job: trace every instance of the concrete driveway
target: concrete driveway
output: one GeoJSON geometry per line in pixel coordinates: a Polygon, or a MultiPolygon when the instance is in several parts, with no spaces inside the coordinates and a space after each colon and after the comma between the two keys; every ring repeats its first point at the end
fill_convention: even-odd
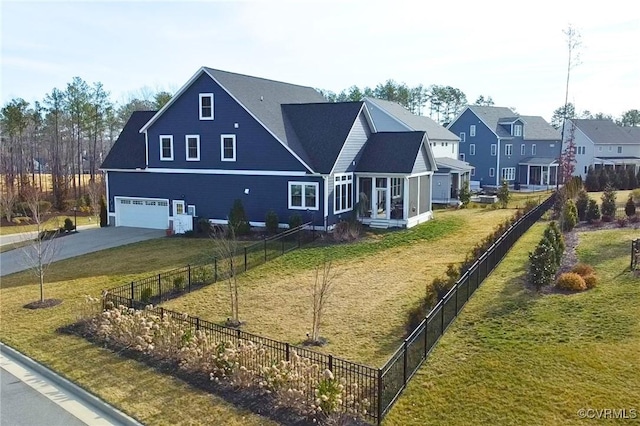
{"type": "MultiPolygon", "coordinates": [[[[54,262],[110,248],[165,236],[165,230],[159,230],[139,228],[117,227],[83,229],[77,233],[55,239],[53,243],[59,245],[53,260],[54,262]]],[[[22,249],[8,251],[0,254],[0,276],[4,276],[29,269],[22,249]]],[[[44,244],[50,244],[53,242],[49,241],[44,244]]]]}

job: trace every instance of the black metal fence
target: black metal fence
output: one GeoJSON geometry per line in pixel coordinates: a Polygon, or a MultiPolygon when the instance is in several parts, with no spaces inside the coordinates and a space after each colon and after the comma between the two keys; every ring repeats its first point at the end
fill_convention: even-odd
{"type": "Polygon", "coordinates": [[[640,269],[640,239],[634,239],[636,240],[632,240],[631,247],[631,258],[630,269],[633,273],[636,269],[640,269]]]}
{"type": "MultiPolygon", "coordinates": [[[[201,265],[189,265],[148,277],[108,290],[106,298],[117,305],[124,305],[137,308],[150,304],[157,304],[190,292],[196,289],[228,278],[231,270],[227,259],[221,259],[214,257],[212,263],[201,265]]],[[[315,240],[319,235],[310,222],[255,243],[239,249],[233,257],[235,274],[239,274],[276,258],[286,253],[299,248],[315,240]]]]}
{"type": "MultiPolygon", "coordinates": [[[[325,369],[330,369],[336,378],[345,379],[347,386],[358,385],[358,401],[366,398],[369,403],[365,420],[379,424],[398,398],[410,380],[427,358],[435,345],[475,291],[502,259],[513,245],[554,203],[555,193],[549,198],[514,222],[490,247],[480,258],[467,269],[451,289],[431,310],[424,319],[404,341],[383,367],[375,368],[355,363],[304,348],[277,341],[157,307],[147,311],[163,316],[168,315],[185,321],[196,330],[203,330],[213,339],[235,343],[250,341],[264,347],[265,359],[258,362],[289,360],[293,349],[300,356],[318,364],[320,372],[325,369]]],[[[150,294],[162,300],[171,292],[176,292],[179,283],[185,283],[184,293],[199,284],[200,277],[205,275],[215,281],[220,278],[215,265],[181,268],[109,291],[104,300],[140,309],[152,301],[144,298],[150,294]]],[[[293,243],[266,241],[244,248],[244,265],[246,269],[265,262],[276,253],[282,254],[303,244],[298,233],[293,243]],[[272,251],[275,244],[279,250],[272,251]]]]}
{"type": "Polygon", "coordinates": [[[468,268],[448,292],[431,310],[381,369],[381,391],[378,395],[379,401],[376,405],[380,408],[377,418],[382,419],[386,414],[406,387],[406,385],[426,359],[436,343],[459,313],[470,297],[502,259],[517,240],[553,205],[555,193],[541,204],[527,213],[511,225],[490,247],[477,261],[468,268]]]}

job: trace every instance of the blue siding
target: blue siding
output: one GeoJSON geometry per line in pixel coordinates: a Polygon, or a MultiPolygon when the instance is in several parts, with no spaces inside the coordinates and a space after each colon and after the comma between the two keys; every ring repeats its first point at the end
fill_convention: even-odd
{"type": "Polygon", "coordinates": [[[206,74],[202,74],[153,124],[147,131],[148,139],[148,166],[154,168],[193,168],[250,170],[305,171],[305,167],[238,103],[223,89],[206,74]],[[221,162],[221,134],[236,134],[236,162],[221,162]],[[214,93],[214,121],[199,120],[199,93],[214,93]],[[200,161],[186,161],[185,138],[187,134],[200,134],[200,161]],[[174,161],[160,161],[159,142],[159,135],[173,135],[174,161]]]}
{"type": "MultiPolygon", "coordinates": [[[[495,185],[496,180],[495,177],[489,177],[489,169],[492,167],[499,173],[497,169],[497,156],[491,156],[491,144],[498,144],[496,135],[470,110],[466,110],[448,129],[458,136],[463,131],[466,135],[466,141],[459,144],[459,152],[464,155],[466,161],[475,167],[475,176],[471,179],[480,181],[480,185],[495,185]],[[476,135],[471,138],[469,129],[472,124],[476,124],[476,135]],[[469,155],[469,144],[475,144],[475,155],[469,155]]],[[[503,165],[504,155],[500,156],[500,167],[509,167],[503,165]]],[[[500,145],[504,153],[504,141],[500,145]]],[[[519,155],[519,147],[517,152],[519,155]]]]}
{"type": "Polygon", "coordinates": [[[114,212],[114,197],[121,196],[159,198],[168,198],[171,206],[171,200],[183,200],[190,205],[196,205],[196,216],[211,219],[226,219],[235,199],[241,199],[250,221],[264,222],[267,211],[271,209],[277,213],[281,223],[287,223],[292,213],[299,213],[305,222],[312,218],[317,225],[323,225],[323,178],[306,176],[254,176],[168,173],[126,172],[108,172],[109,188],[109,212],[114,212]],[[318,182],[319,207],[318,211],[292,210],[288,209],[288,185],[289,181],[318,182]],[[245,189],[249,189],[249,194],[244,193],[245,189]]]}

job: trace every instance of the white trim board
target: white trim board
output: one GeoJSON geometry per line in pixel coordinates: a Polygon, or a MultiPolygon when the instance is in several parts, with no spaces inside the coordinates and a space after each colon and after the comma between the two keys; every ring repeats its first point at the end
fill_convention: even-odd
{"type": "Polygon", "coordinates": [[[163,168],[148,168],[144,169],[103,169],[110,172],[152,173],[175,174],[190,174],[213,175],[236,175],[259,176],[280,176],[301,177],[305,176],[310,177],[318,177],[321,175],[311,174],[301,171],[286,171],[254,170],[243,170],[209,169],[185,169],[163,168]]]}

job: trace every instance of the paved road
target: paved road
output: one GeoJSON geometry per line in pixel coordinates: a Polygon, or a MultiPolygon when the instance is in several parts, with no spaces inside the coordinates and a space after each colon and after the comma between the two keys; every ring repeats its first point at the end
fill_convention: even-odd
{"type": "MultiPolygon", "coordinates": [[[[165,235],[165,230],[158,230],[138,228],[114,227],[93,228],[80,231],[76,233],[45,242],[45,244],[57,244],[58,248],[53,261],[58,261],[97,251],[142,241],[161,237],[165,235]]],[[[21,249],[8,251],[0,254],[0,277],[29,269],[25,260],[25,252],[21,249]]]]}
{"type": "Polygon", "coordinates": [[[0,426],[106,426],[113,425],[142,426],[139,422],[107,404],[103,401],[38,363],[1,343],[0,346],[0,426]]]}

